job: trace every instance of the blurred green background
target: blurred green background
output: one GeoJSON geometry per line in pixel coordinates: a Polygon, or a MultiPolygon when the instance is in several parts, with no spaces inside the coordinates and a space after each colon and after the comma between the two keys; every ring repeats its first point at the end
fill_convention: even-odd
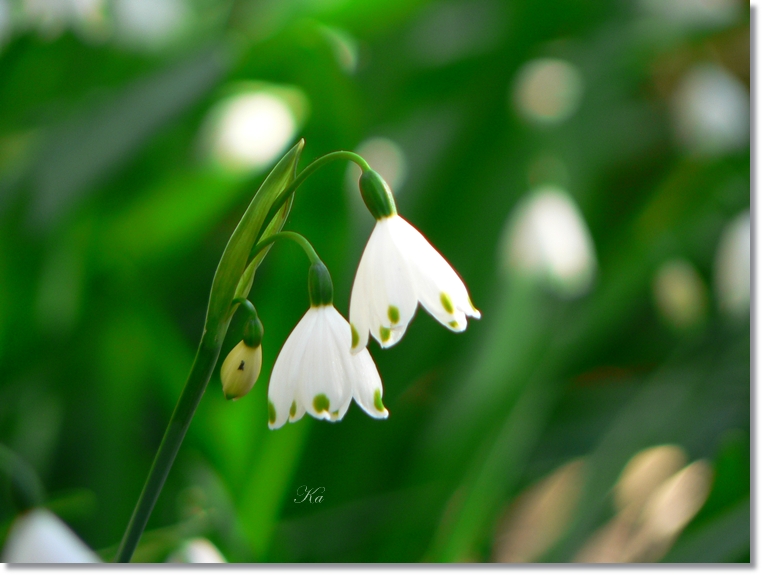
{"type": "MultiPolygon", "coordinates": [[[[393,184],[400,213],[418,227],[461,274],[484,318],[455,335],[419,312],[401,343],[388,351],[369,345],[384,382],[389,420],[373,421],[354,404],[340,424],[304,419],[272,433],[267,427],[266,382],[280,347],[308,306],[306,258],[292,245],[276,246],[260,269],[251,295],[265,326],[263,373],[250,396],[227,403],[215,371],[134,559],[162,562],[188,538],[207,537],[229,561],[314,562],[519,561],[750,561],[749,82],[749,7],[744,1],[426,0],[0,0],[0,454],[0,545],[21,507],[19,494],[40,486],[42,501],[108,561],[113,556],[191,364],[201,332],[212,277],[226,241],[269,168],[301,136],[307,141],[301,164],[336,149],[356,149],[393,184]],[[322,502],[294,503],[299,487],[325,487],[322,502]]],[[[333,273],[337,308],[346,316],[353,275],[373,221],[360,202],[353,168],[333,163],[300,188],[286,228],[308,236],[333,273]]],[[[234,318],[221,357],[241,338],[241,318],[234,318]]]]}

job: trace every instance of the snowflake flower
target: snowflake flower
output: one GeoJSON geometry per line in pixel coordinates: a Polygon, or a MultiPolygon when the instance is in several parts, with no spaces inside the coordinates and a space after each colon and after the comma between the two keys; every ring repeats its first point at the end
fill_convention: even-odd
{"type": "Polygon", "coordinates": [[[418,302],[438,321],[453,331],[460,332],[466,329],[468,317],[480,318],[481,314],[473,305],[463,281],[443,257],[418,230],[397,214],[388,186],[375,172],[367,171],[361,176],[360,187],[367,205],[377,221],[361,258],[352,289],[349,314],[352,333],[352,352],[357,353],[366,347],[369,333],[385,348],[393,345],[401,339],[415,313],[418,302]]]}
{"type": "Polygon", "coordinates": [[[357,354],[350,353],[351,331],[348,323],[332,305],[332,288],[324,290],[324,295],[320,297],[319,279],[313,282],[315,268],[326,268],[321,264],[311,267],[311,306],[289,336],[275,362],[268,391],[269,425],[270,429],[277,429],[289,421],[297,421],[307,412],[315,418],[336,421],[343,418],[353,398],[371,416],[379,419],[388,417],[388,412],[382,401],[382,383],[375,365],[367,349],[357,354]]]}

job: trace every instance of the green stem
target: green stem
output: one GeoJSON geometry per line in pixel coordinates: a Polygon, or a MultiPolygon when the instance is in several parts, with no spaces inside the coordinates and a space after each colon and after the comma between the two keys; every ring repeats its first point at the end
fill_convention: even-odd
{"type": "Polygon", "coordinates": [[[287,231],[282,231],[270,236],[256,244],[253,248],[250,255],[251,260],[262,250],[269,245],[280,239],[288,239],[295,242],[302,248],[309,259],[311,264],[314,264],[321,261],[313,247],[305,237],[295,232],[287,231]]]}
{"type": "Polygon", "coordinates": [[[237,304],[241,306],[245,309],[247,314],[253,319],[255,318],[258,319],[258,314],[255,308],[251,302],[247,298],[241,297],[237,297],[233,299],[232,304],[233,305],[237,304]]]}
{"type": "Polygon", "coordinates": [[[221,342],[208,342],[205,334],[201,341],[192,367],[186,383],[171,418],[126,531],[118,549],[115,562],[129,562],[133,554],[155,504],[189,426],[196,409],[203,395],[220,353],[221,342]]]}
{"type": "MultiPolygon", "coordinates": [[[[141,494],[119,547],[115,561],[128,563],[133,554],[150,516],[198,405],[204,393],[220,353],[223,338],[212,338],[205,332],[198,349],[192,368],[164,435],[141,494]]],[[[279,196],[273,203],[264,221],[269,222],[293,193],[311,174],[324,165],[334,160],[343,159],[355,162],[365,171],[371,168],[361,156],[349,151],[336,151],[320,157],[307,166],[279,196]]],[[[292,232],[281,232],[268,237],[254,246],[252,257],[263,248],[280,238],[287,238],[300,244],[307,254],[312,264],[320,261],[313,248],[305,238],[292,232]]]]}
{"type": "Polygon", "coordinates": [[[336,151],[324,155],[310,163],[275,200],[272,205],[265,220],[266,222],[270,221],[286,201],[307,178],[318,169],[330,162],[341,159],[351,161],[357,164],[364,172],[371,169],[369,165],[364,158],[353,152],[347,151],[336,151]]]}

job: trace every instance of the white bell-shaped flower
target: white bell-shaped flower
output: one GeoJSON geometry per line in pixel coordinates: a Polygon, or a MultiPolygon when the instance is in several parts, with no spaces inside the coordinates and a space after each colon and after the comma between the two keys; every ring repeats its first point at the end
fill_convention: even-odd
{"type": "Polygon", "coordinates": [[[597,269],[595,247],[592,236],[581,212],[568,192],[554,186],[542,186],[531,193],[518,204],[506,223],[501,243],[501,262],[506,271],[534,279],[563,298],[576,298],[591,290],[597,269]]]}
{"type": "Polygon", "coordinates": [[[360,261],[352,289],[350,304],[350,321],[352,328],[352,352],[357,353],[367,346],[369,332],[385,348],[392,346],[401,339],[416,310],[418,302],[438,321],[453,331],[460,332],[466,329],[468,316],[479,319],[482,315],[472,304],[466,287],[456,272],[416,228],[395,213],[378,219],[360,261]]]}
{"type": "Polygon", "coordinates": [[[373,418],[385,418],[389,415],[382,401],[382,383],[376,367],[368,351],[364,350],[356,356],[350,353],[351,334],[349,325],[332,304],[312,305],[290,334],[275,363],[269,385],[269,428],[274,429],[280,428],[287,421],[298,421],[306,412],[316,418],[337,421],[343,418],[353,398],[373,418]]]}
{"type": "Polygon", "coordinates": [[[62,520],[48,510],[41,508],[35,508],[21,515],[13,522],[2,552],[2,561],[8,563],[99,563],[100,559],[62,520]]]}
{"type": "Polygon", "coordinates": [[[350,326],[333,306],[333,285],[327,268],[312,251],[312,263],[309,273],[309,290],[311,306],[289,336],[274,365],[268,393],[269,425],[271,429],[279,428],[287,421],[297,421],[307,412],[315,418],[337,421],[343,418],[353,397],[368,414],[375,418],[385,418],[389,415],[382,401],[382,384],[376,367],[368,351],[357,355],[350,354],[351,338],[350,326]]]}

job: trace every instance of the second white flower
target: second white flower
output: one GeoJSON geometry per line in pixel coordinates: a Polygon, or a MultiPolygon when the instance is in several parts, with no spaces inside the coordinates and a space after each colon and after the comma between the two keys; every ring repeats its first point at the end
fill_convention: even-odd
{"type": "Polygon", "coordinates": [[[350,304],[350,321],[352,328],[352,351],[357,354],[367,346],[369,332],[386,349],[400,340],[415,313],[418,302],[438,321],[453,331],[459,332],[466,329],[468,317],[480,318],[481,314],[473,305],[463,281],[437,250],[410,224],[395,213],[378,219],[361,259],[352,289],[350,304]]]}

